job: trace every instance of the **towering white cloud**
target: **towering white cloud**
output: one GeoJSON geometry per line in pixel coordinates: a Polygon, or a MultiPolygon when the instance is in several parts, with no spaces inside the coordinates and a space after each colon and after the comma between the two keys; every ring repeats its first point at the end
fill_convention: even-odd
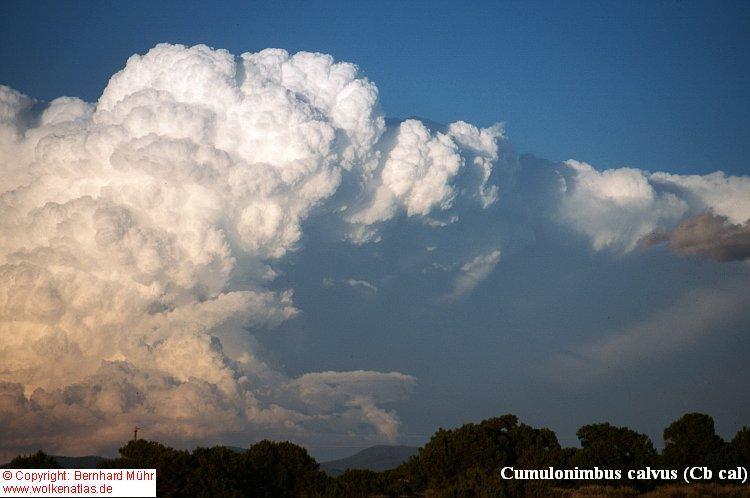
{"type": "Polygon", "coordinates": [[[336,194],[344,180],[359,187],[345,198],[355,216],[338,209],[353,233],[373,233],[373,226],[402,213],[419,219],[448,208],[460,193],[453,185],[469,160],[481,179],[468,194],[485,206],[495,200],[496,190],[487,184],[502,132],[498,127],[482,130],[462,122],[451,124],[448,133],[430,132],[420,121],[406,121],[387,138],[376,87],[351,64],[336,62],[328,55],[270,49],[237,57],[223,50],[162,44],[143,55],[133,55],[94,104],[63,96],[45,106],[7,87],[0,87],[0,310],[0,454],[42,444],[47,450],[93,451],[119,444],[133,423],[149,427],[149,436],[174,441],[218,437],[230,433],[253,435],[276,429],[288,437],[310,438],[332,430],[395,439],[399,423],[396,414],[379,406],[406,397],[415,379],[401,373],[333,372],[290,378],[268,366],[256,352],[251,331],[274,326],[298,314],[290,290],[273,292],[266,285],[277,276],[273,262],[299,247],[305,220],[336,194]]]}
{"type": "MultiPolygon", "coordinates": [[[[392,218],[402,211],[409,217],[418,216],[425,217],[433,211],[445,211],[452,207],[459,189],[456,180],[459,174],[473,168],[479,175],[463,192],[486,208],[497,199],[497,186],[488,185],[493,166],[498,158],[498,141],[503,138],[502,128],[499,124],[483,130],[461,121],[449,125],[446,133],[438,131],[433,132],[421,121],[410,119],[401,123],[393,139],[395,144],[388,152],[383,163],[370,173],[367,179],[370,186],[364,189],[370,192],[363,205],[355,206],[348,220],[352,224],[351,239],[357,243],[377,238],[377,225],[392,218]]],[[[425,218],[425,222],[434,226],[443,226],[447,223],[425,218]]]]}
{"type": "Polygon", "coordinates": [[[477,192],[482,202],[483,207],[487,207],[496,201],[498,196],[498,186],[488,184],[495,164],[499,157],[499,141],[504,138],[503,126],[499,123],[485,129],[480,129],[473,125],[459,120],[449,126],[448,133],[456,143],[466,150],[471,151],[473,156],[471,160],[473,164],[477,166],[481,174],[481,180],[477,192]]]}
{"type": "Polygon", "coordinates": [[[715,215],[726,217],[730,223],[741,224],[750,219],[750,176],[731,176],[719,171],[705,175],[680,175],[658,172],[651,175],[650,179],[655,184],[674,189],[690,201],[695,211],[711,210],[715,215]]]}
{"type": "Polygon", "coordinates": [[[588,164],[570,160],[564,163],[562,174],[562,195],[559,213],[561,220],[588,237],[596,250],[609,249],[626,252],[635,248],[643,238],[657,231],[672,227],[689,216],[695,216],[706,211],[727,218],[731,223],[739,225],[750,219],[750,177],[734,177],[718,172],[703,176],[694,175],[686,176],[658,172],[653,174],[639,169],[623,168],[598,171],[588,164]]]}
{"type": "Polygon", "coordinates": [[[564,164],[574,173],[571,177],[566,178],[563,184],[565,192],[562,202],[560,214],[562,219],[574,228],[590,238],[593,246],[597,250],[608,248],[625,251],[632,250],[641,238],[663,223],[676,222],[687,210],[687,204],[673,193],[656,191],[649,181],[647,173],[637,169],[626,168],[598,171],[588,164],[570,160],[564,164]]]}

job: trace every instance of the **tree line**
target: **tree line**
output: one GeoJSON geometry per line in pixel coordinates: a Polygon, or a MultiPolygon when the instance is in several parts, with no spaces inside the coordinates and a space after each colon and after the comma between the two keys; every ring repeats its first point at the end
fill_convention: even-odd
{"type": "MultiPolygon", "coordinates": [[[[196,448],[191,452],[175,449],[157,442],[144,440],[131,441],[119,449],[119,457],[99,462],[99,468],[157,468],[157,496],[312,498],[419,496],[442,497],[552,496],[566,489],[592,485],[591,481],[528,481],[503,479],[499,472],[503,467],[512,466],[519,469],[585,469],[594,468],[622,470],[622,479],[594,483],[644,492],[675,481],[660,479],[627,479],[627,471],[633,469],[680,469],[691,466],[705,466],[715,471],[739,466],[750,467],[750,428],[744,427],[728,442],[716,434],[713,418],[706,414],[688,413],[669,425],[663,432],[665,447],[658,453],[649,437],[625,427],[617,427],[607,423],[585,425],[577,431],[580,448],[562,447],[553,431],[545,428],[535,428],[519,422],[516,416],[509,414],[448,430],[439,429],[416,455],[394,469],[382,472],[351,469],[336,477],[326,475],[304,448],[289,442],[260,441],[242,452],[222,446],[196,448]]],[[[35,454],[18,456],[8,466],[12,468],[55,468],[58,461],[40,451],[35,454]]]]}

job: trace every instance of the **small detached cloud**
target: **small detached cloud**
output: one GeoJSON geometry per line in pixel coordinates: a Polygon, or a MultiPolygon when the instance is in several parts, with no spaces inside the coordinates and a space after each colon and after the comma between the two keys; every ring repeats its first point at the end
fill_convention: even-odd
{"type": "Polygon", "coordinates": [[[463,297],[471,293],[477,285],[487,278],[492,272],[500,260],[501,252],[497,248],[485,254],[479,255],[462,265],[454,281],[453,290],[449,297],[455,299],[463,297]]]}
{"type": "Polygon", "coordinates": [[[377,287],[369,282],[364,280],[348,279],[344,282],[351,287],[358,288],[366,289],[374,293],[378,293],[378,287],[377,287]]]}
{"type": "Polygon", "coordinates": [[[337,280],[331,277],[325,277],[322,281],[323,288],[330,289],[337,285],[345,285],[353,288],[357,288],[367,292],[376,293],[378,292],[378,287],[366,280],[350,278],[346,279],[337,280]]]}

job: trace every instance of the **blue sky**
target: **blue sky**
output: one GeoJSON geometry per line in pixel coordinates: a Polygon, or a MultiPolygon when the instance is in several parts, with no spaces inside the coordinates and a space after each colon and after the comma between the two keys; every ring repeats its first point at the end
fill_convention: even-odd
{"type": "Polygon", "coordinates": [[[108,79],[132,53],[143,53],[158,42],[205,44],[237,54],[272,47],[323,52],[358,64],[380,90],[382,103],[389,116],[420,116],[444,123],[461,119],[484,126],[503,120],[519,150],[559,161],[573,157],[604,167],[630,165],[652,170],[707,172],[719,169],[732,173],[747,172],[750,138],[748,82],[750,77],[750,6],[745,2],[641,1],[623,2],[479,2],[468,5],[457,2],[123,2],[5,2],[0,34],[0,80],[40,100],[67,94],[95,101],[108,79]]]}
{"type": "Polygon", "coordinates": [[[585,423],[608,421],[646,432],[659,444],[662,428],[688,410],[713,414],[721,434],[730,437],[750,415],[750,165],[750,84],[750,4],[743,2],[636,2],[204,2],[5,2],[0,26],[0,143],[0,233],[0,287],[12,288],[13,301],[0,292],[0,360],[11,364],[0,376],[0,409],[29,415],[0,430],[0,457],[25,449],[29,441],[58,453],[113,452],[116,429],[81,426],[86,417],[59,418],[72,403],[96,420],[117,420],[126,436],[136,422],[149,436],[182,446],[217,442],[239,445],[264,437],[288,438],[306,445],[320,458],[339,457],[375,443],[422,444],[434,430],[511,412],[530,423],[555,429],[564,444],[575,444],[575,430],[585,423]],[[358,74],[321,56],[296,58],[275,52],[242,61],[239,55],[269,47],[316,52],[358,65],[358,74]],[[197,48],[152,47],[161,42],[209,46],[232,54],[197,48]]]}

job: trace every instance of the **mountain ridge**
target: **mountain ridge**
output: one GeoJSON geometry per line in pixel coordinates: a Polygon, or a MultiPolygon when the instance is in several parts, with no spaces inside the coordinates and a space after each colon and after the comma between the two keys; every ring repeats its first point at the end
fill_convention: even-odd
{"type": "Polygon", "coordinates": [[[396,467],[411,457],[417,454],[419,448],[417,447],[398,445],[378,445],[366,448],[348,457],[340,459],[328,461],[320,463],[320,469],[332,476],[337,476],[349,469],[362,469],[376,471],[378,472],[391,469],[396,467]]]}

